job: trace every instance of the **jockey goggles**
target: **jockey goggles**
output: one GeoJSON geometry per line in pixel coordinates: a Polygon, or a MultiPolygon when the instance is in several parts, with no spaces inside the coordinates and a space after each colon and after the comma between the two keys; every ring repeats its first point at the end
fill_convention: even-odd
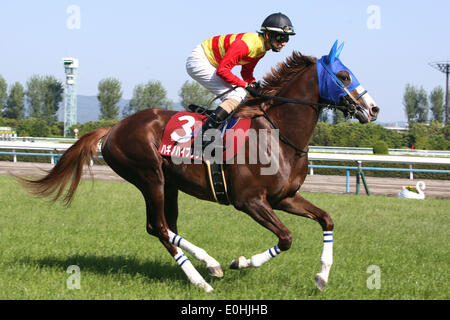
{"type": "Polygon", "coordinates": [[[287,34],[278,34],[274,36],[273,39],[280,43],[287,42],[289,41],[289,35],[287,34]]]}

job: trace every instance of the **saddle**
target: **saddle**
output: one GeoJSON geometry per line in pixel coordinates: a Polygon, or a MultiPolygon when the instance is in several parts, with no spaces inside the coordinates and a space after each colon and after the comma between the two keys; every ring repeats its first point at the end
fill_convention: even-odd
{"type": "Polygon", "coordinates": [[[178,112],[170,118],[164,130],[163,138],[159,147],[158,152],[163,156],[170,156],[174,161],[187,160],[189,164],[193,160],[199,163],[203,162],[206,166],[211,189],[216,201],[221,204],[229,205],[226,182],[223,169],[226,162],[233,158],[244,144],[247,138],[248,130],[250,127],[251,119],[242,119],[234,117],[228,118],[224,123],[221,130],[221,135],[223,143],[222,147],[215,149],[223,152],[216,155],[215,160],[219,159],[220,161],[211,161],[198,154],[191,152],[192,144],[196,135],[198,134],[207,118],[208,114],[214,111],[195,105],[191,105],[187,108],[194,112],[182,111],[178,112]]]}
{"type": "Polygon", "coordinates": [[[196,113],[203,115],[207,115],[208,116],[212,114],[214,110],[208,109],[204,107],[193,104],[190,104],[188,107],[188,108],[191,112],[196,113]]]}

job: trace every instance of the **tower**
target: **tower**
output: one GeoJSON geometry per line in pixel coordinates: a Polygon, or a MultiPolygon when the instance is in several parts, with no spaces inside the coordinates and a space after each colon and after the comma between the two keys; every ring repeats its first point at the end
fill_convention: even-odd
{"type": "Polygon", "coordinates": [[[66,76],[65,86],[64,109],[64,137],[72,136],[69,128],[77,122],[77,99],[76,95],[77,83],[78,59],[72,58],[63,58],[64,67],[66,76]]]}
{"type": "Polygon", "coordinates": [[[450,61],[443,61],[441,62],[436,62],[430,63],[430,66],[445,74],[446,76],[445,99],[444,105],[445,111],[444,123],[447,124],[449,116],[448,112],[449,94],[448,96],[449,84],[450,65],[450,61]]]}

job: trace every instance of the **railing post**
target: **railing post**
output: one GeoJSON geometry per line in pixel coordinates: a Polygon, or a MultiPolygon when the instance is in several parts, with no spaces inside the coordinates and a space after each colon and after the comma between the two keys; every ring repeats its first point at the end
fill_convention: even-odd
{"type": "Polygon", "coordinates": [[[310,161],[310,173],[311,176],[314,175],[314,171],[313,167],[311,167],[313,165],[313,161],[310,161]]]}
{"type": "MultiPolygon", "coordinates": [[[[17,161],[17,156],[15,153],[13,156],[13,162],[16,163],[17,161]]],[[[12,152],[14,153],[17,151],[14,149],[12,149],[12,152]]]]}
{"type": "Polygon", "coordinates": [[[367,195],[370,196],[370,191],[367,184],[364,173],[362,169],[362,161],[356,161],[358,162],[357,179],[357,193],[355,194],[359,194],[360,186],[360,180],[362,180],[364,185],[365,190],[367,195]]]}
{"type": "MultiPolygon", "coordinates": [[[[414,180],[414,176],[413,171],[410,171],[409,179],[412,180],[414,180]]],[[[409,164],[409,168],[410,170],[413,169],[412,164],[409,164]]]]}
{"type": "Polygon", "coordinates": [[[346,193],[349,193],[350,191],[350,187],[349,183],[350,177],[350,171],[348,168],[346,171],[346,193]]]}
{"type": "MultiPolygon", "coordinates": [[[[360,168],[359,168],[358,169],[356,173],[356,195],[359,195],[360,189],[360,168]]],[[[359,167],[360,167],[361,163],[362,162],[358,161],[358,167],[359,167]]]]}

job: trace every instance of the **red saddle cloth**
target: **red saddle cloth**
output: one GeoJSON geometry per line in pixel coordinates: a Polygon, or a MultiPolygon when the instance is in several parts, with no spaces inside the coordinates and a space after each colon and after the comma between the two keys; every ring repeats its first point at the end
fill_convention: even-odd
{"type": "MultiPolygon", "coordinates": [[[[162,142],[158,150],[161,155],[187,159],[201,160],[201,158],[191,154],[191,146],[195,136],[197,136],[208,116],[185,111],[180,111],[175,114],[168,122],[164,130],[162,142]]],[[[224,125],[222,129],[222,136],[224,148],[223,155],[223,161],[227,161],[235,156],[239,150],[244,144],[247,138],[249,127],[250,129],[251,119],[230,118],[224,125]]]]}

